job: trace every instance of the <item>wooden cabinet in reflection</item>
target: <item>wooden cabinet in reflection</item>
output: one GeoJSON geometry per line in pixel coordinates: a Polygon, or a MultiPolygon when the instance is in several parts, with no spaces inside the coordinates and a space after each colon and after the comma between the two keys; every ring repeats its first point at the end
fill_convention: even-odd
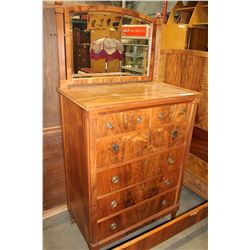
{"type": "Polygon", "coordinates": [[[89,54],[90,48],[90,39],[89,32],[87,32],[78,28],[74,28],[73,31],[73,42],[74,40],[73,47],[73,51],[74,57],[73,55],[74,61],[73,60],[74,66],[74,73],[77,74],[80,68],[90,68],[90,52],[89,54]]]}

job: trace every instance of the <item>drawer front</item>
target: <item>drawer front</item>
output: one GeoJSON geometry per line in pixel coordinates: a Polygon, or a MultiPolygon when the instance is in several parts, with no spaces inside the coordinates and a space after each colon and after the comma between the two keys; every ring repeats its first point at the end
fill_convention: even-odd
{"type": "Polygon", "coordinates": [[[103,195],[120,189],[153,177],[161,174],[165,174],[170,171],[174,170],[178,170],[182,162],[184,151],[184,147],[176,149],[171,149],[163,153],[154,155],[150,157],[146,157],[145,159],[127,164],[107,170],[103,170],[97,173],[97,195],[103,195]]]}
{"type": "Polygon", "coordinates": [[[126,132],[137,130],[144,129],[149,127],[150,111],[150,109],[141,109],[139,110],[131,111],[108,114],[100,115],[97,120],[97,137],[101,137],[126,132]]]}
{"type": "Polygon", "coordinates": [[[178,123],[161,128],[153,129],[152,130],[150,134],[150,140],[153,148],[165,147],[169,147],[178,146],[183,144],[186,142],[187,134],[187,123],[178,123]]]}
{"type": "Polygon", "coordinates": [[[175,124],[167,126],[163,128],[153,129],[147,132],[141,133],[140,132],[126,135],[110,137],[105,138],[97,139],[97,168],[99,168],[110,165],[130,160],[137,157],[145,156],[150,153],[153,153],[158,151],[160,147],[164,147],[169,148],[175,146],[180,146],[186,142],[187,134],[187,126],[186,122],[181,124],[175,124]]]}
{"type": "Polygon", "coordinates": [[[97,200],[98,208],[98,219],[100,219],[119,211],[126,208],[148,199],[178,185],[179,177],[179,170],[176,171],[172,171],[168,174],[164,175],[143,183],[137,185],[133,187],[129,188],[117,193],[116,193],[97,200]]]}
{"type": "Polygon", "coordinates": [[[150,146],[149,142],[150,136],[148,131],[144,133],[136,133],[125,135],[113,137],[108,137],[100,139],[97,139],[97,168],[133,159],[133,158],[142,156],[148,154],[150,151],[150,146]]]}
{"type": "Polygon", "coordinates": [[[170,122],[181,122],[186,121],[188,120],[191,108],[191,104],[187,103],[183,103],[179,104],[174,104],[157,107],[152,109],[152,122],[151,122],[153,127],[158,126],[165,125],[170,122]]]}
{"type": "Polygon", "coordinates": [[[120,231],[139,222],[144,219],[145,219],[174,205],[175,198],[176,194],[176,190],[169,193],[161,195],[160,197],[156,197],[156,198],[142,205],[120,214],[112,218],[107,220],[100,223],[98,223],[98,240],[100,240],[111,235],[120,231]]]}

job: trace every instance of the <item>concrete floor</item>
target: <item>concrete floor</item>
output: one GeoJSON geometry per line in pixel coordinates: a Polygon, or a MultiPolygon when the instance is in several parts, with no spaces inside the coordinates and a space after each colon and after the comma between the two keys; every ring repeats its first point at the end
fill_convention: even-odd
{"type": "MultiPolygon", "coordinates": [[[[86,250],[88,249],[87,245],[78,228],[75,223],[73,224],[69,224],[69,217],[68,212],[64,212],[43,221],[43,250],[86,250]]],[[[207,218],[178,234],[166,241],[151,249],[156,250],[162,249],[171,250],[204,250],[208,249],[208,220],[207,218]]],[[[180,205],[180,209],[177,213],[177,216],[190,209],[204,202],[204,200],[200,197],[187,188],[183,187],[181,196],[180,205]]],[[[139,230],[128,236],[123,238],[124,240],[128,238],[138,234],[145,230],[149,229],[157,225],[170,218],[170,216],[167,216],[149,225],[140,230],[139,230]]],[[[121,240],[102,248],[104,249],[111,249],[115,245],[121,242],[121,240]]]]}

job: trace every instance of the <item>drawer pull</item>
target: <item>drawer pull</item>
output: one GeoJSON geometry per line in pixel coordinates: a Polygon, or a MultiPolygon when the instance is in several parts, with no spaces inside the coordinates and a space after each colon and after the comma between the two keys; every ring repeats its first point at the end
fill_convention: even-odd
{"type": "Polygon", "coordinates": [[[116,223],[112,223],[110,226],[111,230],[115,230],[117,228],[117,224],[116,223]]]}
{"type": "Polygon", "coordinates": [[[162,206],[166,206],[167,205],[167,201],[165,199],[161,201],[161,204],[162,206]]]}
{"type": "Polygon", "coordinates": [[[172,158],[168,158],[168,164],[171,165],[174,163],[174,159],[172,158]]]}
{"type": "Polygon", "coordinates": [[[164,113],[162,112],[160,112],[158,117],[159,117],[160,120],[163,120],[164,118],[164,113]]]}
{"type": "Polygon", "coordinates": [[[111,203],[111,207],[113,208],[117,207],[117,203],[118,204],[116,200],[113,200],[111,203]]]}
{"type": "Polygon", "coordinates": [[[182,111],[178,114],[180,115],[184,115],[186,113],[186,109],[185,109],[181,110],[182,111]]]}
{"type": "Polygon", "coordinates": [[[166,179],[164,182],[164,184],[168,186],[168,184],[169,186],[171,182],[170,181],[170,180],[166,179]]]}
{"type": "Polygon", "coordinates": [[[171,132],[171,136],[174,140],[177,136],[177,131],[175,130],[171,132]]]}
{"type": "Polygon", "coordinates": [[[106,124],[106,128],[111,129],[113,128],[113,126],[111,122],[106,124]]]}
{"type": "Polygon", "coordinates": [[[117,176],[113,176],[112,179],[112,183],[115,184],[119,182],[119,177],[117,176]]]}
{"type": "Polygon", "coordinates": [[[112,147],[112,149],[114,153],[118,153],[119,151],[119,145],[117,144],[113,144],[112,147]]]}
{"type": "Polygon", "coordinates": [[[138,116],[137,121],[138,124],[141,124],[142,122],[142,117],[140,116],[138,116]]]}

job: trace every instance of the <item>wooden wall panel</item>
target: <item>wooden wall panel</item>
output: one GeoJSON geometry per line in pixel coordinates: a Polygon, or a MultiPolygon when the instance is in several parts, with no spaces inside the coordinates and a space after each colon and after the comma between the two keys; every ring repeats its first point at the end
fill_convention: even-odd
{"type": "Polygon", "coordinates": [[[53,208],[66,203],[66,188],[65,184],[64,163],[63,155],[62,136],[62,132],[60,128],[54,128],[56,129],[50,128],[52,129],[44,130],[43,149],[43,209],[45,210],[53,208]]]}
{"type": "Polygon", "coordinates": [[[160,72],[164,72],[164,81],[167,83],[179,86],[185,88],[201,92],[203,94],[197,108],[197,112],[194,130],[191,143],[189,159],[185,165],[185,169],[184,184],[199,195],[206,199],[208,198],[208,184],[207,179],[208,169],[207,165],[208,159],[208,61],[207,52],[196,51],[192,50],[181,50],[170,49],[166,50],[162,50],[161,53],[162,62],[163,66],[160,72]]]}
{"type": "Polygon", "coordinates": [[[59,78],[58,65],[57,42],[55,16],[54,12],[54,8],[44,8],[43,11],[43,127],[57,126],[60,125],[59,97],[56,88],[58,85],[59,78]]]}
{"type": "Polygon", "coordinates": [[[57,207],[66,203],[66,192],[63,155],[62,144],[62,137],[60,115],[59,96],[56,90],[59,80],[57,45],[57,38],[55,16],[53,5],[44,5],[43,12],[43,129],[43,203],[43,209],[46,210],[57,207]]]}
{"type": "Polygon", "coordinates": [[[203,95],[198,106],[196,120],[196,124],[206,130],[208,129],[208,91],[208,78],[207,74],[208,70],[208,63],[207,52],[194,51],[190,50],[178,50],[171,49],[167,50],[161,50],[162,65],[161,66],[160,72],[164,72],[164,82],[185,88],[201,92],[203,95]]]}

